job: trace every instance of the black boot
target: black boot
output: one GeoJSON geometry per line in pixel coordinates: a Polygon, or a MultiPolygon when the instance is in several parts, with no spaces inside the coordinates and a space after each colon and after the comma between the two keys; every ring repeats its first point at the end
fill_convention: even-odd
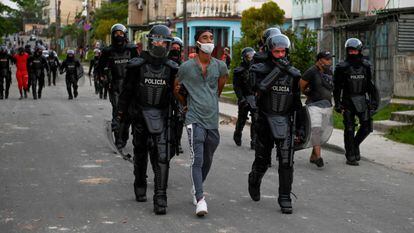
{"type": "MultiPolygon", "coordinates": [[[[135,174],[134,188],[135,198],[137,202],[146,202],[147,200],[146,192],[147,188],[147,174],[146,176],[147,168],[147,161],[145,158],[144,160],[137,162],[139,161],[134,161],[134,176],[135,174]]],[[[136,156],[135,159],[137,158],[136,156]]]]}
{"type": "Polygon", "coordinates": [[[160,194],[158,190],[158,194],[154,194],[153,198],[154,206],[154,213],[157,215],[164,215],[166,214],[167,204],[167,198],[166,194],[160,194]]]}
{"type": "Polygon", "coordinates": [[[250,196],[253,201],[259,201],[260,199],[260,187],[262,179],[264,175],[264,173],[259,173],[255,171],[251,171],[249,174],[248,183],[248,189],[250,196]]]}
{"type": "Polygon", "coordinates": [[[23,99],[22,90],[19,90],[20,96],[19,100],[22,100],[23,99]]]}
{"type": "Polygon", "coordinates": [[[278,203],[281,209],[281,212],[284,214],[292,214],[293,211],[291,197],[290,199],[290,194],[279,194],[278,201],[278,203]]]}
{"type": "Polygon", "coordinates": [[[241,139],[242,135],[241,132],[235,131],[233,137],[233,139],[235,143],[237,146],[241,146],[241,142],[242,144],[241,139]]]}
{"type": "Polygon", "coordinates": [[[40,89],[38,92],[38,98],[41,99],[41,98],[42,93],[40,89]]]}
{"type": "Polygon", "coordinates": [[[24,97],[25,98],[27,98],[27,90],[25,90],[23,91],[24,97]]]}
{"type": "Polygon", "coordinates": [[[345,153],[347,154],[345,154],[346,158],[346,164],[353,166],[358,166],[359,164],[357,160],[355,155],[345,153]]]}
{"type": "Polygon", "coordinates": [[[168,176],[169,164],[158,163],[157,164],[154,169],[154,165],[153,163],[154,177],[154,196],[153,200],[154,204],[154,213],[158,215],[162,215],[166,214],[167,202],[167,193],[166,193],[168,178],[168,176]]]}
{"type": "Polygon", "coordinates": [[[361,158],[359,145],[355,145],[355,157],[356,161],[360,161],[361,158]]]}
{"type": "MultiPolygon", "coordinates": [[[[282,213],[287,214],[291,214],[292,212],[292,204],[290,196],[293,180],[293,167],[284,167],[280,165],[278,166],[280,166],[278,170],[279,178],[279,195],[278,202],[280,206],[282,213]]],[[[280,160],[279,163],[281,162],[280,160]]]]}
{"type": "Polygon", "coordinates": [[[135,182],[134,183],[134,188],[135,198],[137,202],[146,202],[147,200],[146,192],[147,188],[147,184],[139,184],[135,182]]]}
{"type": "Polygon", "coordinates": [[[1,99],[5,98],[3,96],[3,91],[0,91],[0,99],[1,99]]]}
{"type": "Polygon", "coordinates": [[[8,99],[9,95],[9,91],[7,88],[5,91],[5,99],[8,99]]]}

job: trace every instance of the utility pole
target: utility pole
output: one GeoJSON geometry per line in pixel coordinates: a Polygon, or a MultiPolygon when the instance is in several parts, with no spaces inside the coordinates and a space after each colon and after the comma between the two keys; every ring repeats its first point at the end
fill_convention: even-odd
{"type": "Polygon", "coordinates": [[[88,24],[88,26],[89,27],[85,28],[89,30],[86,30],[86,46],[84,47],[89,46],[90,42],[89,33],[90,35],[89,31],[90,15],[90,0],[86,0],[86,24],[88,24]]]}
{"type": "Polygon", "coordinates": [[[189,54],[188,47],[188,37],[187,20],[187,0],[183,0],[183,37],[184,55],[184,59],[187,60],[188,60],[188,52],[189,54]]]}
{"type": "Polygon", "coordinates": [[[55,23],[56,27],[55,32],[55,48],[57,53],[60,54],[60,47],[58,41],[59,43],[60,33],[60,10],[61,0],[55,0],[55,8],[56,18],[55,23]]]}

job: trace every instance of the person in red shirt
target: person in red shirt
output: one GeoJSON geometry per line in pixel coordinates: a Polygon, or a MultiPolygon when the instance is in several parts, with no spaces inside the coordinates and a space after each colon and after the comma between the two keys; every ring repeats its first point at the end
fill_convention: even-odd
{"type": "Polygon", "coordinates": [[[26,53],[22,47],[18,48],[18,53],[14,55],[14,58],[16,62],[17,71],[16,72],[16,77],[20,94],[20,99],[22,99],[23,98],[22,91],[24,94],[24,98],[28,98],[27,97],[28,85],[28,76],[27,65],[27,61],[30,55],[26,53]]]}

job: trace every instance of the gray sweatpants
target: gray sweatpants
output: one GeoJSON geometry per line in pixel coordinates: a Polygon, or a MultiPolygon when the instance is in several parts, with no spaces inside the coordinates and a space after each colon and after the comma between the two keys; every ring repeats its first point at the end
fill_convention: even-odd
{"type": "Polygon", "coordinates": [[[204,129],[201,125],[197,124],[190,124],[186,126],[188,136],[190,149],[191,169],[191,177],[192,183],[195,189],[195,194],[197,201],[203,197],[203,183],[205,180],[211,167],[213,159],[213,155],[219,143],[220,139],[218,129],[204,129]]]}

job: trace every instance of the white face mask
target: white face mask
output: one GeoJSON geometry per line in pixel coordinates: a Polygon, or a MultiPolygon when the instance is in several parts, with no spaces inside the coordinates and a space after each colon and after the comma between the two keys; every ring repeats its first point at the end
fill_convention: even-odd
{"type": "Polygon", "coordinates": [[[213,43],[200,43],[198,40],[197,43],[200,50],[207,54],[211,54],[213,52],[214,48],[215,47],[213,43]]]}

